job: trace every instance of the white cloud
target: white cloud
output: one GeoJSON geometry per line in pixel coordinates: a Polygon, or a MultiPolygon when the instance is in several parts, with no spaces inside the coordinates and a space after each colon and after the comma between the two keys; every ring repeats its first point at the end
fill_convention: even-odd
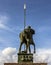
{"type": "Polygon", "coordinates": [[[2,29],[12,32],[14,32],[13,29],[6,25],[7,24],[8,24],[9,17],[5,15],[0,15],[0,29],[2,29]]]}
{"type": "Polygon", "coordinates": [[[39,62],[37,63],[41,62],[48,63],[50,65],[51,65],[51,49],[38,49],[36,54],[34,56],[34,60],[35,58],[34,62],[39,62]]]}
{"type": "Polygon", "coordinates": [[[0,65],[2,65],[6,62],[16,62],[17,60],[17,55],[16,48],[9,47],[7,48],[3,49],[5,50],[0,51],[0,65]]]}
{"type": "Polygon", "coordinates": [[[8,27],[4,25],[8,22],[9,17],[8,19],[8,16],[4,15],[0,15],[0,29],[6,29],[8,27]]]}
{"type": "Polygon", "coordinates": [[[7,25],[10,18],[8,16],[4,15],[0,15],[0,29],[3,30],[9,31],[13,33],[16,33],[24,28],[21,28],[23,27],[17,26],[10,27],[7,25]]]}
{"type": "Polygon", "coordinates": [[[5,55],[10,55],[10,56],[15,53],[16,53],[16,48],[13,48],[9,47],[5,49],[1,52],[5,55]]]}

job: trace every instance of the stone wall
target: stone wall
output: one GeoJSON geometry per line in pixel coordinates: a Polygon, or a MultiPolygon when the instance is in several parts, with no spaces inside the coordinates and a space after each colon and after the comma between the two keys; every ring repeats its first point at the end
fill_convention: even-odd
{"type": "Polygon", "coordinates": [[[4,63],[4,65],[47,65],[47,63],[4,63]]]}

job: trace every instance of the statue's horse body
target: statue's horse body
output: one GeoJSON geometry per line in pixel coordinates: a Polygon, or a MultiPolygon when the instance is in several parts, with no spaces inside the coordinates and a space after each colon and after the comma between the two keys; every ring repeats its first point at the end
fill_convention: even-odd
{"type": "Polygon", "coordinates": [[[31,35],[35,34],[35,31],[31,29],[32,30],[28,31],[27,30],[26,28],[24,31],[20,33],[19,38],[20,36],[20,42],[21,44],[20,45],[19,52],[21,52],[21,48],[24,43],[26,46],[26,54],[29,48],[29,50],[30,54],[31,52],[30,47],[31,43],[34,47],[34,54],[35,52],[35,43],[33,41],[33,36],[31,35]]]}

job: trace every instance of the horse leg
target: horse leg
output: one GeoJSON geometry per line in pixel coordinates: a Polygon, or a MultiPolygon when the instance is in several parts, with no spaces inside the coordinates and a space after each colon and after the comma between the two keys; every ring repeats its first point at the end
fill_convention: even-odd
{"type": "Polygon", "coordinates": [[[19,52],[21,52],[21,48],[23,43],[21,42],[19,50],[19,52]]]}
{"type": "Polygon", "coordinates": [[[29,42],[27,39],[26,46],[26,53],[28,53],[28,50],[30,54],[31,52],[29,42]]]}
{"type": "Polygon", "coordinates": [[[26,54],[28,51],[28,44],[26,44],[26,54]]]}
{"type": "Polygon", "coordinates": [[[34,47],[34,53],[36,53],[35,43],[33,41],[32,44],[34,47]]]}
{"type": "Polygon", "coordinates": [[[30,44],[29,46],[29,53],[31,53],[30,44]]]}
{"type": "Polygon", "coordinates": [[[34,45],[34,53],[36,53],[35,44],[34,45]]]}
{"type": "Polygon", "coordinates": [[[26,54],[27,52],[27,44],[26,46],[26,54]]]}

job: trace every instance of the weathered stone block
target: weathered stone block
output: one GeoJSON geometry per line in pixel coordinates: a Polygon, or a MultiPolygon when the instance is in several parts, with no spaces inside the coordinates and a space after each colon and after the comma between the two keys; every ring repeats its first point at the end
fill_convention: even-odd
{"type": "Polygon", "coordinates": [[[33,62],[33,54],[29,53],[29,54],[22,53],[18,53],[18,63],[27,62],[33,62]]]}

